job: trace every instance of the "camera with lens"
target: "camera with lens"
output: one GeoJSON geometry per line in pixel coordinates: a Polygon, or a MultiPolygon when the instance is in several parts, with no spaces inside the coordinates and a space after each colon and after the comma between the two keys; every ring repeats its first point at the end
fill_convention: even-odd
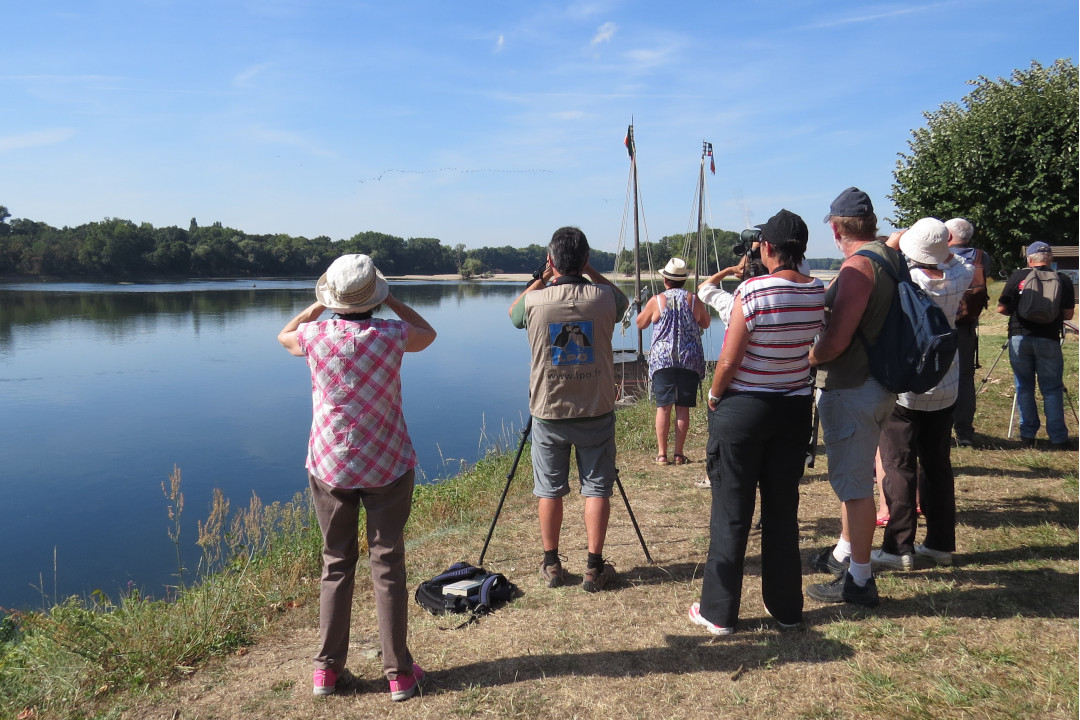
{"type": "Polygon", "coordinates": [[[748,228],[741,231],[739,243],[733,246],[732,251],[734,255],[745,259],[748,270],[744,278],[766,274],[767,270],[761,262],[761,252],[760,248],[761,230],[757,228],[748,228]]]}
{"type": "Polygon", "coordinates": [[[757,228],[748,228],[741,232],[739,243],[733,246],[732,251],[736,256],[745,256],[751,260],[760,260],[760,248],[754,248],[753,245],[760,242],[761,236],[761,230],[757,228]]]}

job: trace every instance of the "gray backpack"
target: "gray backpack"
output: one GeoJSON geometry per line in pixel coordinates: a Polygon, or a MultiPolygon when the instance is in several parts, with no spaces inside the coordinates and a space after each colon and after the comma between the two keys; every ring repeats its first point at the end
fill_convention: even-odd
{"type": "Polygon", "coordinates": [[[1061,308],[1061,288],[1060,277],[1056,271],[1032,268],[1024,279],[1017,308],[1017,314],[1025,321],[1036,324],[1050,324],[1059,316],[1061,308]]]}

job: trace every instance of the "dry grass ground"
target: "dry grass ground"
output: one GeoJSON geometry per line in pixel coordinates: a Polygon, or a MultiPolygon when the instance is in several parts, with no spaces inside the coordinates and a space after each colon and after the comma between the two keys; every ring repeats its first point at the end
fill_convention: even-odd
{"type": "MultiPolygon", "coordinates": [[[[709,494],[692,486],[703,473],[704,425],[699,408],[687,452],[693,463],[682,467],[655,467],[650,407],[621,410],[619,460],[623,484],[655,564],[647,563],[621,500],[615,497],[606,552],[621,574],[613,591],[587,595],[579,588],[585,553],[580,499],[568,500],[562,548],[575,581],[556,590],[542,588],[536,573],[540,555],[528,462],[520,466],[484,564],[516,581],[524,595],[494,614],[458,631],[449,618],[430,616],[414,605],[410,617],[410,646],[429,676],[422,695],[402,704],[391,703],[381,675],[369,581],[359,582],[349,667],[354,676],[335,697],[313,698],[309,659],[317,643],[317,602],[283,614],[272,630],[244,652],[199,669],[190,678],[148,694],[98,717],[162,719],[339,718],[704,718],[1077,718],[1078,656],[1077,453],[1021,449],[1006,437],[1011,398],[1010,369],[1004,356],[980,397],[979,427],[990,448],[954,450],[958,495],[958,553],[955,567],[918,566],[913,572],[880,574],[881,605],[873,610],[806,602],[805,628],[781,632],[762,609],[759,582],[759,537],[751,536],[739,632],[728,638],[714,638],[686,620],[687,607],[699,597],[708,533],[709,494]]],[[[443,529],[412,538],[408,551],[411,586],[462,558],[476,563],[491,514],[481,523],[443,529]]],[[[836,540],[838,504],[827,482],[824,454],[802,480],[800,519],[804,557],[836,540]]],[[[986,374],[1004,339],[1004,323],[992,316],[983,331],[983,370],[986,374]]],[[[1066,351],[1069,392],[1077,388],[1075,335],[1066,351]]],[[[493,512],[498,496],[476,498],[493,512]]],[[[827,578],[807,572],[806,584],[827,578]]]]}

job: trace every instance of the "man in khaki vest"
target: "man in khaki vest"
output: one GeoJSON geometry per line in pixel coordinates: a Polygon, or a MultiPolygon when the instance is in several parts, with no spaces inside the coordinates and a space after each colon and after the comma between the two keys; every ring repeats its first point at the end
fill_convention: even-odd
{"type": "Polygon", "coordinates": [[[530,408],[532,419],[532,463],[544,557],[539,574],[548,587],[562,586],[566,580],[559,553],[564,497],[569,494],[570,450],[576,450],[588,547],[583,589],[593,593],[615,582],[616,571],[602,556],[610,510],[610,499],[616,477],[615,454],[615,382],[611,341],[616,322],[629,305],[624,294],[589,264],[589,246],[584,233],[579,228],[563,227],[555,232],[549,245],[546,266],[513,303],[509,312],[515,327],[527,329],[531,349],[530,408]]]}

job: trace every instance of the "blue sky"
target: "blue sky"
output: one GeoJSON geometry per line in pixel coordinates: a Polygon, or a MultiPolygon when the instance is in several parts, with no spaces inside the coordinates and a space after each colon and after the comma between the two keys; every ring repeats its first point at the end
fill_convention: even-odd
{"type": "Polygon", "coordinates": [[[706,220],[713,226],[736,231],[785,208],[804,216],[811,230],[810,256],[838,256],[822,219],[833,197],[852,184],[869,192],[882,219],[891,216],[892,172],[922,114],[966,95],[971,78],[1007,76],[1015,69],[1077,55],[1078,13],[1076,0],[922,2],[674,2],[598,0],[591,2],[205,0],[38,0],[6,4],[0,53],[0,202],[15,216],[62,226],[115,217],[162,226],[219,222],[246,232],[346,238],[365,230],[478,246],[544,244],[561,224],[579,225],[597,248],[615,251],[623,228],[629,162],[622,142],[630,120],[635,122],[645,235],[651,240],[690,229],[702,140],[713,143],[717,171],[707,179],[706,220]]]}

